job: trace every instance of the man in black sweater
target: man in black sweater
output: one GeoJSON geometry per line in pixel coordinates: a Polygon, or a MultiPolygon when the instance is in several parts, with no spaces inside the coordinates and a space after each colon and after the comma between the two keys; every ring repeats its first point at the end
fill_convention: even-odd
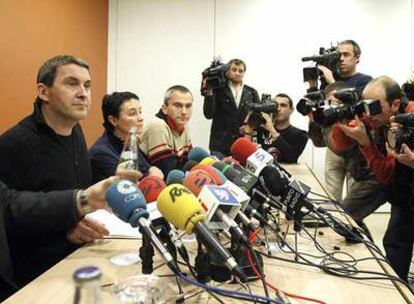
{"type": "Polygon", "coordinates": [[[291,125],[290,121],[290,117],[294,110],[292,99],[286,94],[280,93],[275,98],[278,108],[274,114],[274,121],[268,113],[260,113],[264,122],[259,129],[255,130],[253,125],[249,123],[249,119],[252,114],[250,112],[246,117],[244,125],[242,129],[245,136],[260,145],[265,150],[272,154],[278,162],[287,163],[297,163],[298,158],[302,153],[306,145],[308,138],[308,136],[306,132],[291,125]]]}
{"type": "Polygon", "coordinates": [[[234,141],[241,136],[239,131],[248,112],[248,108],[247,104],[261,101],[258,94],[255,89],[244,84],[243,80],[246,70],[246,65],[241,59],[233,59],[228,62],[229,68],[227,73],[228,83],[225,87],[218,89],[207,88],[207,92],[204,101],[203,108],[204,116],[208,119],[212,119],[211,133],[210,134],[209,148],[212,154],[220,157],[231,155],[230,148],[234,141]]]}
{"type": "MultiPolygon", "coordinates": [[[[91,82],[88,64],[81,59],[71,56],[66,55],[54,57],[46,61],[38,71],[37,80],[37,95],[34,105],[34,112],[25,118],[16,125],[0,136],[0,179],[11,189],[30,191],[52,191],[85,188],[91,184],[91,173],[89,157],[83,133],[79,121],[86,118],[90,108],[91,82]]],[[[52,230],[42,236],[36,236],[36,241],[30,244],[27,240],[14,235],[14,230],[9,237],[9,244],[14,263],[17,282],[22,286],[52,266],[70,253],[80,245],[102,237],[107,232],[103,225],[90,219],[85,218],[78,222],[67,231],[59,230],[52,230]]]]}
{"type": "Polygon", "coordinates": [[[8,189],[0,180],[0,303],[18,289],[18,287],[15,281],[12,263],[13,257],[10,256],[8,243],[9,241],[8,236],[19,237],[28,242],[31,239],[36,239],[37,235],[59,230],[65,231],[69,229],[79,221],[85,214],[94,210],[106,208],[106,203],[104,199],[106,191],[111,184],[118,179],[114,177],[102,181],[84,190],[75,190],[55,191],[46,193],[40,192],[16,191],[8,189]],[[80,198],[81,192],[84,199],[84,204],[81,203],[80,198]]]}

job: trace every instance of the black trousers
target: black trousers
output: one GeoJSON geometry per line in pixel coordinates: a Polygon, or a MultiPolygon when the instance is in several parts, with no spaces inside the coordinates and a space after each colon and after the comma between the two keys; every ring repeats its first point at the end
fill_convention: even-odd
{"type": "Polygon", "coordinates": [[[386,252],[386,256],[395,272],[396,272],[401,279],[407,281],[413,252],[414,234],[414,211],[409,206],[408,197],[407,200],[397,205],[392,205],[391,210],[391,217],[383,240],[383,244],[386,252]]]}

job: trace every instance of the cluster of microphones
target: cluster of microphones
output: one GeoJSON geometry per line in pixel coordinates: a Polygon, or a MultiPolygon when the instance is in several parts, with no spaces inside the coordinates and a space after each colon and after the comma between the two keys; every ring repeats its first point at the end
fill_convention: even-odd
{"type": "MultiPolygon", "coordinates": [[[[154,247],[162,256],[169,268],[177,275],[181,273],[177,259],[177,251],[184,260],[189,260],[187,252],[178,234],[178,230],[187,234],[195,234],[197,240],[210,257],[212,264],[220,266],[243,281],[249,280],[250,273],[247,273],[236,254],[243,251],[239,248],[253,249],[248,235],[257,228],[257,224],[270,227],[274,224],[265,213],[275,209],[285,212],[286,218],[300,221],[305,211],[317,213],[323,216],[329,212],[307,199],[310,188],[296,179],[279,165],[271,155],[245,138],[238,138],[231,147],[232,156],[219,160],[200,147],[194,147],[189,154],[189,160],[182,170],[171,170],[165,181],[158,177],[148,175],[137,184],[127,180],[121,180],[111,186],[106,195],[106,199],[113,212],[122,220],[140,229],[146,247],[154,247]],[[234,251],[226,248],[217,237],[217,232],[222,232],[230,237],[234,251]]],[[[144,272],[152,272],[150,267],[144,272]]]]}

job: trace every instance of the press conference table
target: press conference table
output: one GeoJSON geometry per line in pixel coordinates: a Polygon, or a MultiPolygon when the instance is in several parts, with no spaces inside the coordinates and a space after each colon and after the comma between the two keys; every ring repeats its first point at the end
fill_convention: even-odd
{"type": "MultiPolygon", "coordinates": [[[[118,303],[111,294],[114,283],[129,276],[141,273],[141,264],[135,264],[131,266],[118,266],[111,263],[110,258],[117,254],[128,252],[137,252],[140,246],[141,241],[136,239],[115,239],[107,238],[99,241],[92,245],[82,247],[54,266],[4,302],[9,303],[73,303],[74,289],[72,274],[79,267],[92,265],[100,267],[103,273],[102,284],[103,303],[118,303]]],[[[287,292],[317,299],[327,303],[343,304],[356,303],[368,304],[372,303],[381,304],[414,303],[414,296],[404,285],[386,280],[358,280],[333,276],[326,273],[316,268],[294,263],[290,263],[264,257],[264,269],[267,281],[287,292]]],[[[372,257],[375,253],[364,244],[347,244],[343,238],[328,228],[320,228],[317,239],[327,251],[334,252],[334,246],[339,246],[341,250],[357,258],[372,257]]],[[[166,290],[163,298],[169,303],[174,303],[177,290],[175,278],[163,276],[171,273],[157,254],[154,258],[154,274],[161,276],[162,288],[166,290]]],[[[312,187],[312,191],[319,193],[326,193],[322,186],[309,168],[304,164],[283,166],[299,180],[312,187]]],[[[195,294],[184,303],[219,303],[206,292],[197,293],[200,289],[189,285],[183,284],[186,294],[195,294]]],[[[358,264],[358,269],[366,270],[396,275],[386,263],[371,259],[358,264]]],[[[297,237],[298,241],[297,249],[301,252],[320,254],[315,248],[311,239],[301,232],[297,237]]],[[[263,295],[263,289],[260,281],[250,282],[253,291],[263,295]]],[[[272,252],[276,256],[293,259],[293,254],[279,252],[272,252]]],[[[238,285],[224,284],[221,288],[242,290],[238,285]]],[[[195,244],[187,243],[186,247],[195,255],[195,244]]],[[[241,301],[220,297],[226,303],[240,303],[241,301]]],[[[292,234],[288,234],[286,241],[293,246],[294,238],[292,234]]],[[[307,301],[290,298],[291,303],[313,303],[307,301]]],[[[314,263],[320,261],[313,258],[314,263]]],[[[186,270],[184,266],[180,266],[182,270],[186,270]]],[[[271,295],[275,293],[269,290],[271,295]]]]}

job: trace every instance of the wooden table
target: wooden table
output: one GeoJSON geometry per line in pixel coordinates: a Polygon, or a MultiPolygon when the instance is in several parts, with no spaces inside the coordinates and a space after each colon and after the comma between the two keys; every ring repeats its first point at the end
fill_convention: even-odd
{"type": "MultiPolygon", "coordinates": [[[[374,303],[381,304],[414,303],[414,296],[404,285],[386,280],[368,280],[360,281],[353,279],[332,276],[316,268],[294,263],[290,263],[274,259],[264,258],[266,279],[270,282],[285,291],[296,294],[321,300],[326,303],[339,304],[359,303],[366,304],[374,303]]],[[[115,299],[111,294],[113,284],[119,280],[129,276],[141,273],[141,264],[136,264],[132,266],[116,266],[109,261],[111,257],[119,253],[139,251],[140,240],[132,239],[103,239],[90,246],[84,246],[63,260],[8,299],[4,303],[73,303],[74,286],[72,275],[76,269],[83,266],[92,265],[100,267],[103,272],[102,286],[104,303],[117,303],[115,299]]],[[[372,257],[375,253],[364,244],[347,244],[343,238],[328,228],[322,228],[323,235],[318,234],[317,239],[328,252],[335,252],[334,246],[339,246],[341,250],[357,258],[372,257]]],[[[314,192],[325,193],[324,189],[306,165],[290,165],[285,168],[298,179],[311,187],[314,192]]],[[[361,263],[357,268],[377,272],[395,274],[387,264],[372,259],[361,263]]],[[[297,249],[301,252],[311,253],[317,255],[321,255],[316,249],[309,237],[302,232],[297,236],[298,244],[297,249]]],[[[189,298],[185,303],[219,303],[205,291],[189,298]]],[[[167,302],[172,303],[177,290],[175,278],[162,278],[164,286],[169,286],[166,295],[170,296],[167,302]]],[[[154,265],[162,265],[153,273],[159,275],[171,274],[169,270],[158,256],[154,256],[154,265]]],[[[260,281],[251,282],[251,287],[256,292],[263,295],[263,289],[260,281]]],[[[183,284],[185,291],[190,293],[200,290],[190,285],[183,284]]],[[[294,255],[290,253],[277,252],[276,256],[293,259],[294,255]]],[[[294,237],[290,233],[285,241],[290,245],[294,246],[294,237]]],[[[185,244],[191,254],[195,255],[195,245],[185,244]]],[[[242,290],[234,285],[227,284],[220,287],[242,290]]],[[[297,300],[290,298],[292,303],[313,303],[303,300],[297,300]]],[[[241,303],[227,298],[221,298],[226,303],[241,303]]],[[[321,262],[317,259],[309,258],[315,262],[321,262]]],[[[181,270],[186,270],[183,265],[181,270]]]]}

